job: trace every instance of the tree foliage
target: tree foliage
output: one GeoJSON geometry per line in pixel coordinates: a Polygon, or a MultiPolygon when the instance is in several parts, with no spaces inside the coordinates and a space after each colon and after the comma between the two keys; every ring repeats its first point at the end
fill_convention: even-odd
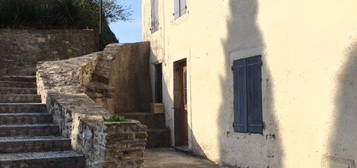
{"type": "MultiPolygon", "coordinates": [[[[98,29],[99,11],[99,0],[0,0],[0,28],[28,28],[47,29],[70,28],[82,28],[98,29]]],[[[130,9],[119,3],[118,0],[103,0],[104,12],[103,10],[104,16],[104,36],[103,42],[108,43],[116,41],[115,37],[109,28],[108,23],[120,20],[126,21],[130,20],[131,14],[130,9]]]]}
{"type": "MultiPolygon", "coordinates": [[[[99,0],[0,0],[0,27],[18,28],[24,27],[47,28],[57,27],[96,28],[99,17],[99,0]]],[[[129,9],[120,4],[115,0],[103,0],[104,4],[104,14],[106,21],[111,22],[122,20],[126,21],[130,19],[130,15],[131,13],[129,9]]]]}

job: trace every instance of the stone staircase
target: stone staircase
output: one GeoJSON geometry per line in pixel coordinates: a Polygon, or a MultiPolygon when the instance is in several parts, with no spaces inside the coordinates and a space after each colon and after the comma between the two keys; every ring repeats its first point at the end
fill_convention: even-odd
{"type": "Polygon", "coordinates": [[[129,119],[132,119],[140,121],[140,122],[148,127],[148,142],[147,147],[151,148],[166,147],[171,147],[171,142],[170,131],[165,125],[165,114],[157,114],[146,112],[141,112],[139,113],[125,113],[124,116],[129,119]]]}
{"type": "Polygon", "coordinates": [[[41,104],[40,96],[37,95],[36,86],[36,78],[33,76],[12,76],[0,78],[0,168],[85,168],[85,160],[84,156],[73,151],[71,147],[71,143],[70,139],[60,136],[59,127],[53,123],[52,116],[47,112],[45,104],[41,104]]]}

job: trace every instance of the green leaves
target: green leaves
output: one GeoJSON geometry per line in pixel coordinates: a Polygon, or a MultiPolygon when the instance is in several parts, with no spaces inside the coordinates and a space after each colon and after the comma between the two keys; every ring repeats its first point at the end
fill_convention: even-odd
{"type": "MultiPolygon", "coordinates": [[[[38,28],[42,29],[59,28],[89,28],[96,29],[98,25],[99,11],[98,0],[0,0],[0,28],[38,28]]],[[[115,0],[104,0],[104,14],[108,22],[120,20],[129,20],[131,13],[129,9],[124,7],[115,0]]]]}
{"type": "Polygon", "coordinates": [[[108,118],[104,118],[104,121],[111,122],[122,122],[127,121],[129,120],[125,119],[125,117],[117,115],[113,115],[108,118]]]}

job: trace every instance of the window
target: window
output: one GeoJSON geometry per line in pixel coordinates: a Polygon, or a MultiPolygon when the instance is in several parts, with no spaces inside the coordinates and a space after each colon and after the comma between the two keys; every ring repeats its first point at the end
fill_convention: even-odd
{"type": "Polygon", "coordinates": [[[232,69],[234,77],[234,124],[233,124],[235,132],[246,133],[263,133],[262,96],[262,88],[261,81],[262,73],[261,69],[262,65],[261,56],[256,56],[234,61],[232,69]]]}
{"type": "Polygon", "coordinates": [[[162,63],[160,63],[155,65],[155,103],[161,103],[163,102],[163,98],[162,91],[163,90],[162,85],[162,72],[163,74],[162,67],[162,63]]]}
{"type": "Polygon", "coordinates": [[[174,0],[174,14],[175,18],[178,18],[185,14],[187,10],[187,5],[186,0],[174,0]]]}
{"type": "Polygon", "coordinates": [[[160,0],[151,0],[151,30],[152,32],[156,32],[158,30],[159,24],[159,3],[158,1],[160,0]]]}

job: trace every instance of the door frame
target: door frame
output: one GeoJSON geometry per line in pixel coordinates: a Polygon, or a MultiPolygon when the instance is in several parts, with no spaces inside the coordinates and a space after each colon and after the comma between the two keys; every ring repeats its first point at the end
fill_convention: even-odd
{"type": "Polygon", "coordinates": [[[174,84],[173,90],[174,118],[174,146],[177,148],[182,147],[186,148],[187,151],[189,147],[189,133],[188,110],[188,82],[187,59],[181,59],[183,60],[175,61],[174,64],[174,84]]]}

